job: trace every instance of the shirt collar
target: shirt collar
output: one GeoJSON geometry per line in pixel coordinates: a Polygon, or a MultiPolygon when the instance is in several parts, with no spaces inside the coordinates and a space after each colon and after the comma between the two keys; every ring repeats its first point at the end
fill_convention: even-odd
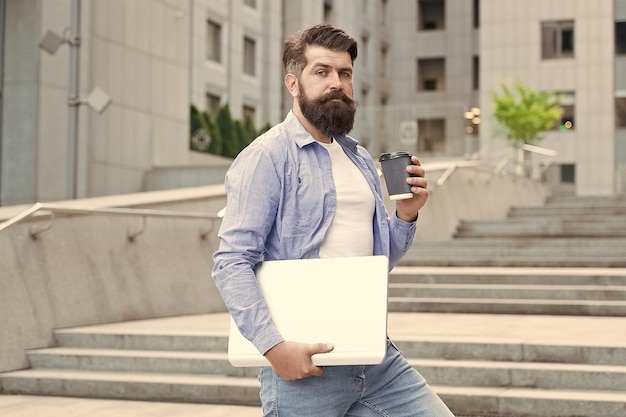
{"type": "MultiPolygon", "coordinates": [[[[312,143],[317,142],[313,137],[304,127],[297,118],[291,109],[285,119],[285,123],[291,133],[292,131],[292,136],[297,145],[301,148],[312,143]]],[[[358,141],[347,135],[342,135],[334,138],[341,146],[350,150],[356,154],[357,150],[358,141]]]]}

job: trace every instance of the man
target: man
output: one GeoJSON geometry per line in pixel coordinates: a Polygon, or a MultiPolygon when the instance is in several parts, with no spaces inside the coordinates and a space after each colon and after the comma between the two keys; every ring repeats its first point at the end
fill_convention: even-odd
{"type": "Polygon", "coordinates": [[[334,346],[325,344],[305,344],[283,339],[275,327],[253,271],[255,265],[264,260],[295,259],[325,257],[387,255],[391,269],[411,246],[418,212],[425,204],[428,195],[424,170],[415,156],[407,169],[413,198],[396,202],[396,211],[390,218],[386,213],[376,167],[370,155],[347,135],[353,127],[356,105],[353,99],[353,62],[357,55],[357,42],[341,30],[329,25],[317,25],[287,40],[284,47],[285,84],[293,98],[293,108],[284,121],[262,135],[239,154],[226,175],[227,208],[219,233],[220,245],[214,256],[213,278],[228,308],[241,331],[270,362],[271,366],[260,370],[261,396],[264,415],[333,417],[337,416],[452,416],[450,412],[417,372],[406,361],[392,343],[388,342],[387,354],[381,365],[317,367],[311,361],[312,354],[330,352],[334,346]]]}

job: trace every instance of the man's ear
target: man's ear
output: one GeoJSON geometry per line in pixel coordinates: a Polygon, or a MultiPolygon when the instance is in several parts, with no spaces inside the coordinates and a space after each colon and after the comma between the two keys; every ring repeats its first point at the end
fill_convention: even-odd
{"type": "Polygon", "coordinates": [[[287,88],[293,98],[297,98],[299,95],[299,86],[297,77],[293,74],[292,73],[288,73],[285,77],[284,81],[287,88]]]}

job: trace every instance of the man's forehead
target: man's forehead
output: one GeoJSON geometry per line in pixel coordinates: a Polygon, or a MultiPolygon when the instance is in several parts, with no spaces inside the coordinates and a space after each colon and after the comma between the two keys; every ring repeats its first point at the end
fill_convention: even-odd
{"type": "Polygon", "coordinates": [[[352,67],[352,63],[350,55],[347,51],[332,50],[318,45],[310,45],[305,49],[306,66],[321,65],[325,65],[345,67],[352,67]]]}

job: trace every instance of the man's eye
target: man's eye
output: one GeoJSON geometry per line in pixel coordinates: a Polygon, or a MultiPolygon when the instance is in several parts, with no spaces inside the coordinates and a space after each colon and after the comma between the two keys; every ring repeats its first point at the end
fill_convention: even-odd
{"type": "Polygon", "coordinates": [[[322,76],[326,74],[326,71],[322,70],[319,70],[315,73],[318,75],[322,76]]]}

